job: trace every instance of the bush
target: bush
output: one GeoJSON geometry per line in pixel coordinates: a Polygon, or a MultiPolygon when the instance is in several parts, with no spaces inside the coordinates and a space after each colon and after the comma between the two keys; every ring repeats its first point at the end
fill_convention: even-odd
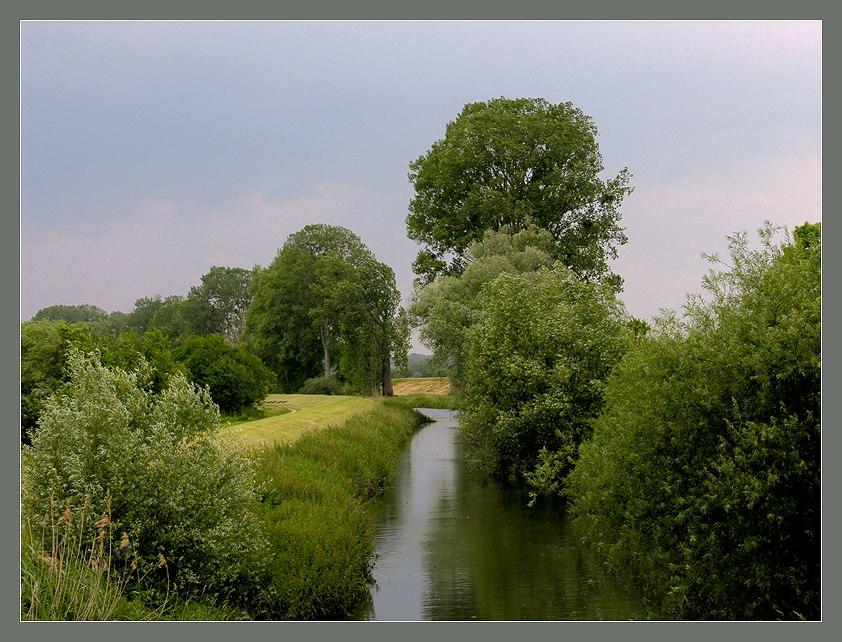
{"type": "Polygon", "coordinates": [[[157,395],[149,391],[145,370],[127,372],[102,366],[97,357],[72,350],[69,355],[69,381],[62,395],[49,397],[32,445],[22,450],[24,509],[28,515],[47,515],[53,497],[89,498],[95,511],[102,509],[108,497],[116,519],[115,532],[129,534],[130,550],[146,583],[163,590],[168,587],[183,594],[202,589],[213,596],[245,596],[264,552],[262,532],[252,513],[256,497],[253,469],[242,450],[232,443],[221,443],[213,434],[218,427],[219,412],[205,391],[197,389],[181,375],[174,375],[168,388],[157,395]]]}
{"type": "Polygon", "coordinates": [[[456,396],[464,440],[474,463],[491,474],[527,479],[537,492],[557,494],[560,482],[575,462],[578,446],[590,433],[590,423],[602,409],[604,380],[625,351],[629,340],[625,311],[609,288],[581,282],[573,273],[557,265],[556,270],[541,269],[534,273],[501,275],[483,288],[476,322],[467,333],[464,366],[464,392],[456,396]]]}
{"type": "Polygon", "coordinates": [[[334,375],[317,377],[306,380],[298,391],[299,394],[318,395],[341,395],[343,392],[343,385],[334,375]]]}
{"type": "Polygon", "coordinates": [[[176,350],[175,357],[186,367],[193,382],[200,386],[207,386],[214,401],[224,413],[234,413],[245,407],[252,407],[263,401],[274,381],[274,377],[257,356],[248,351],[245,347],[229,345],[221,335],[191,336],[176,350]]]}
{"type": "Polygon", "coordinates": [[[775,247],[771,226],[761,230],[762,251],[749,251],[745,234],[731,237],[731,267],[727,272],[710,274],[704,282],[711,301],[693,297],[688,304],[685,324],[670,316],[661,317],[657,331],[630,351],[612,375],[606,390],[606,409],[596,424],[591,442],[582,444],[580,461],[567,482],[583,538],[601,551],[607,567],[619,575],[630,569],[657,617],[717,619],[814,619],[820,617],[820,492],[821,274],[820,227],[807,225],[796,230],[795,242],[775,247]]]}

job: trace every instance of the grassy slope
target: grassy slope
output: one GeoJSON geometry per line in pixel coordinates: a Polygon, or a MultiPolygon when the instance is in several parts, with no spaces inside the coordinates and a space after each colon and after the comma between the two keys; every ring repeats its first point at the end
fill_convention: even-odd
{"type": "Polygon", "coordinates": [[[378,402],[377,399],[349,396],[303,395],[270,395],[264,403],[270,407],[275,404],[281,404],[291,411],[288,413],[226,427],[220,433],[225,436],[234,435],[247,446],[265,447],[283,443],[290,443],[309,430],[340,424],[351,416],[373,409],[378,402]]]}

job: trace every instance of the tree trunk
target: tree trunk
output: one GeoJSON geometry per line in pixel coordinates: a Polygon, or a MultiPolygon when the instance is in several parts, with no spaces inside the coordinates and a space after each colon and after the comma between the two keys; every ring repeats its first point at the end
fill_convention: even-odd
{"type": "Polygon", "coordinates": [[[323,347],[324,357],[323,355],[324,377],[329,377],[331,373],[331,368],[328,344],[329,338],[329,332],[326,321],[321,326],[321,339],[323,347]]]}
{"type": "Polygon", "coordinates": [[[389,356],[385,357],[382,375],[382,388],[384,396],[394,396],[394,394],[391,377],[391,364],[389,356]]]}

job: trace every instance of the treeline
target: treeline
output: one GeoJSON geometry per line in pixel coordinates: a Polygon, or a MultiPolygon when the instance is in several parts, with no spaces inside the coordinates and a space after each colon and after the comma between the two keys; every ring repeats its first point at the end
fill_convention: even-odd
{"type": "Polygon", "coordinates": [[[67,354],[70,347],[97,352],[103,363],[131,371],[142,362],[153,370],[152,390],[161,391],[172,374],[181,373],[196,384],[209,387],[211,397],[225,415],[243,415],[260,403],[269,391],[337,394],[391,394],[391,363],[405,370],[409,338],[408,323],[398,308],[400,298],[391,268],[377,261],[357,236],[343,227],[311,225],[290,236],[270,266],[249,270],[214,266],[186,296],[138,298],[132,311],[108,313],[92,305],[52,306],[38,311],[32,320],[21,324],[21,439],[28,443],[46,399],[67,382],[67,354]]]}
{"type": "Polygon", "coordinates": [[[411,165],[415,194],[407,221],[409,236],[425,244],[414,265],[418,278],[409,314],[438,363],[447,363],[470,460],[479,470],[529,485],[535,502],[545,495],[562,495],[573,512],[584,543],[596,547],[610,573],[641,588],[649,617],[672,619],[818,619],[820,613],[821,224],[805,224],[779,241],[770,223],[760,230],[761,250],[751,250],[745,233],[730,237],[730,255],[703,280],[704,294],[689,297],[683,320],[668,312],[649,322],[630,317],[620,300],[622,281],[606,263],[624,241],[617,206],[629,191],[627,170],[604,182],[593,123],[571,104],[551,105],[542,100],[496,100],[468,105],[427,153],[411,165]]]}

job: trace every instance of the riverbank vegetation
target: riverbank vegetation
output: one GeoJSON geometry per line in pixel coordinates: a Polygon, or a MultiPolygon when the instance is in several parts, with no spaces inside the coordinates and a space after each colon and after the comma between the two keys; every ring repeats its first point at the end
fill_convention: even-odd
{"type": "Polygon", "coordinates": [[[370,579],[372,523],[364,503],[386,488],[398,455],[423,416],[401,404],[368,400],[372,408],[335,425],[305,434],[293,443],[247,451],[242,444],[219,434],[219,411],[206,392],[177,374],[160,393],[148,390],[149,369],[128,372],[101,364],[97,356],[71,350],[68,381],[61,396],[49,397],[31,445],[22,449],[22,617],[69,619],[161,618],[202,613],[203,618],[302,619],[337,618],[348,615],[370,579]]]}
{"type": "Polygon", "coordinates": [[[707,298],[691,297],[683,322],[670,315],[661,318],[655,331],[632,348],[607,381],[605,410],[595,424],[593,438],[581,447],[581,456],[566,488],[586,540],[600,550],[610,571],[623,576],[628,569],[642,586],[655,614],[672,618],[761,619],[817,619],[820,615],[821,238],[819,225],[803,225],[791,241],[776,245],[771,226],[761,231],[762,249],[750,251],[746,234],[731,237],[727,270],[711,273],[704,282],[707,298]]]}
{"type": "Polygon", "coordinates": [[[526,485],[534,502],[552,496],[574,515],[584,545],[595,547],[609,572],[641,589],[650,617],[674,619],[819,619],[820,613],[821,291],[821,223],[808,223],[782,235],[768,222],[759,232],[759,250],[742,231],[730,238],[730,253],[703,279],[703,294],[689,296],[682,318],[669,310],[650,320],[632,318],[622,303],[622,278],[609,267],[626,240],[618,207],[632,189],[627,168],[605,180],[593,121],[569,103],[503,98],[467,105],[430,150],[409,165],[414,191],[406,233],[423,246],[413,265],[417,278],[409,309],[401,309],[393,270],[378,261],[354,232],[337,226],[309,225],[290,236],[267,268],[213,268],[187,295],[138,299],[131,313],[107,313],[94,306],[51,306],[21,325],[22,617],[120,617],[206,613],[219,617],[316,619],[346,617],[364,591],[371,564],[371,523],[363,506],[387,485],[397,453],[422,419],[412,407],[456,408],[468,456],[476,469],[526,485]],[[101,596],[44,611],[46,587],[104,586],[101,596]],[[434,354],[407,360],[411,327],[434,354]],[[109,569],[130,569],[118,578],[88,575],[108,561],[109,569]],[[54,581],[42,573],[70,569],[54,581]],[[447,371],[447,381],[421,377],[447,371]],[[220,408],[232,425],[220,429],[220,408]],[[415,377],[393,382],[393,372],[415,377]]]}
{"type": "Polygon", "coordinates": [[[760,249],[752,249],[745,232],[730,237],[730,254],[703,280],[704,295],[689,296],[682,319],[669,310],[650,322],[630,317],[614,294],[622,291],[622,279],[609,271],[607,261],[626,240],[619,225],[619,203],[630,190],[627,170],[604,183],[595,177],[602,168],[591,121],[564,105],[502,99],[468,105],[429,152],[410,165],[415,194],[406,223],[409,236],[426,244],[413,265],[418,278],[409,314],[436,361],[450,364],[449,374],[469,456],[481,471],[529,484],[534,502],[541,495],[561,495],[576,516],[583,543],[599,551],[608,570],[641,588],[651,617],[683,619],[818,619],[820,607],[821,225],[807,223],[780,239],[771,223],[759,230],[760,249]],[[584,171],[565,180],[570,167],[584,171]]]}

